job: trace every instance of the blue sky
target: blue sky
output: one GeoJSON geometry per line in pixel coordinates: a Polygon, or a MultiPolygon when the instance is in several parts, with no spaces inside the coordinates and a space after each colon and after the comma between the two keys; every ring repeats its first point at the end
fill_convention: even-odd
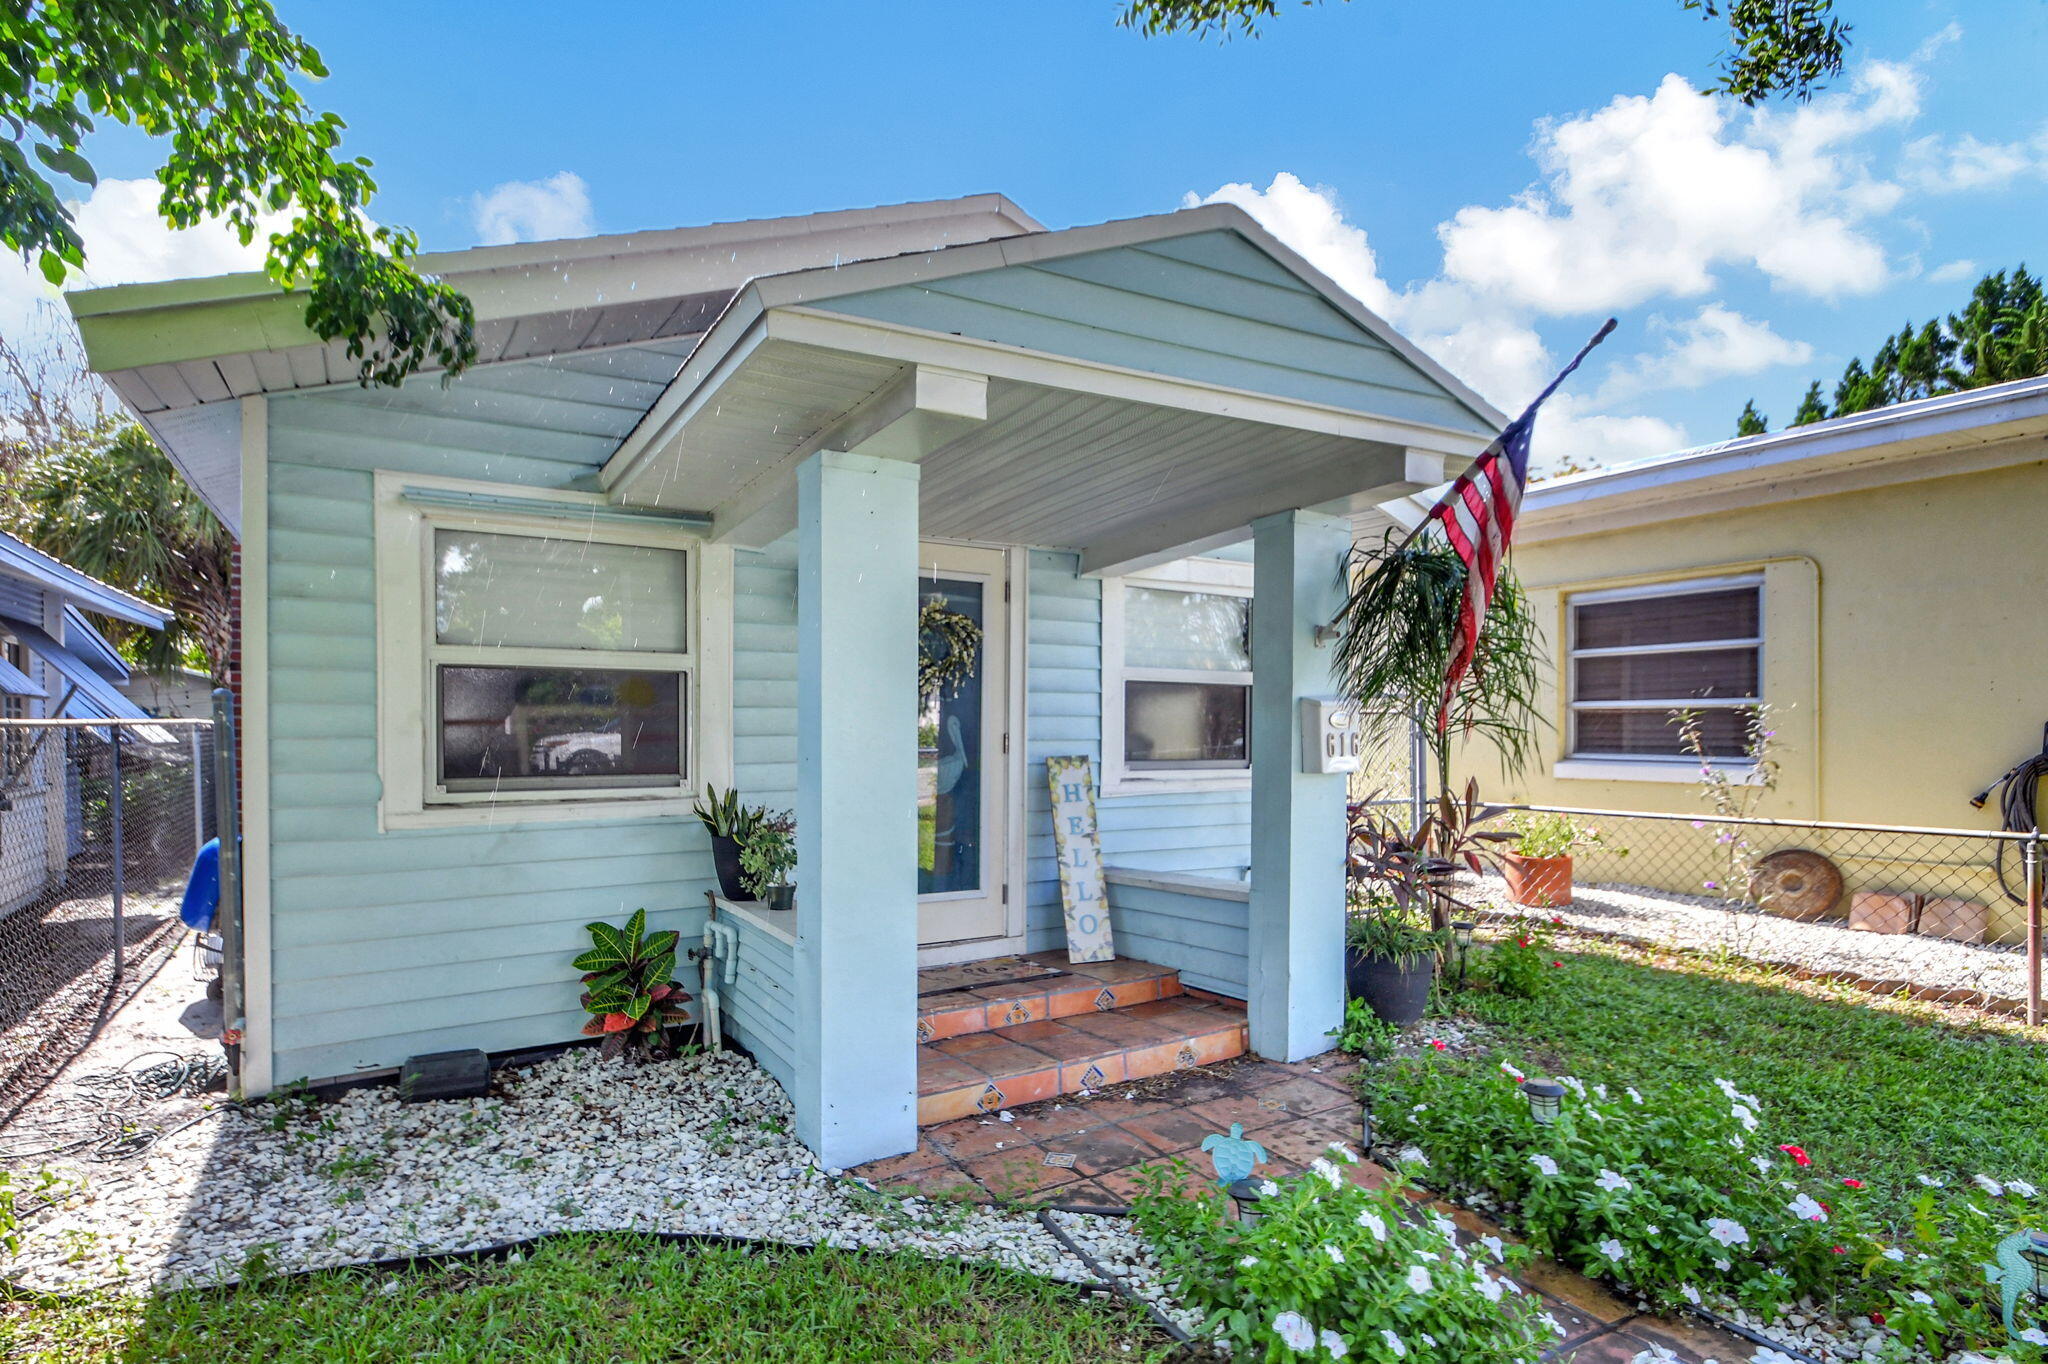
{"type": "MultiPolygon", "coordinates": [[[[350,147],[378,163],[380,220],[410,224],[436,249],[496,238],[667,226],[999,190],[1053,227],[1160,211],[1224,189],[1502,405],[1516,404],[1610,310],[1624,325],[1541,432],[1538,459],[1620,459],[1726,435],[1747,395],[1782,423],[1810,377],[1828,378],[1887,330],[1958,304],[1979,268],[2048,261],[2038,226],[2048,215],[2048,4],[2024,0],[1838,0],[1855,29],[1851,77],[1806,109],[1779,105],[1758,118],[1685,89],[1710,77],[1720,33],[1668,0],[1289,6],[1259,40],[1146,39],[1113,26],[1117,0],[774,3],[403,5],[283,3],[284,17],[320,47],[333,73],[312,95],[350,122],[350,147]]],[[[109,186],[84,218],[97,281],[221,270],[242,262],[232,247],[151,243],[142,185],[123,202],[109,186]]],[[[154,148],[119,135],[94,148],[103,177],[147,178],[154,148]]]]}

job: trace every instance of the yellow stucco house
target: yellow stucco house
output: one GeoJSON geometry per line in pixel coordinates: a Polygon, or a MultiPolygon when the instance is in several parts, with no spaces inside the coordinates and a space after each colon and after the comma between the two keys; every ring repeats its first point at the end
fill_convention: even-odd
{"type": "MultiPolygon", "coordinates": [[[[1781,780],[1756,813],[1785,818],[1955,828],[1996,828],[1996,809],[1973,810],[1968,799],[2041,744],[2048,715],[2048,377],[1944,396],[1537,483],[1526,493],[1513,560],[1546,633],[1552,663],[1540,709],[1550,724],[1531,766],[1511,781],[1475,752],[1469,764],[1491,797],[1570,807],[1673,811],[1699,810],[1698,763],[1683,754],[1668,715],[1675,705],[1697,706],[1734,772],[1743,772],[1743,714],[1761,701],[1771,708],[1781,780]]],[[[1356,523],[1362,541],[1415,518],[1430,497],[1418,493],[1356,523]]],[[[1993,920],[1995,936],[2017,926],[1993,920]]]]}

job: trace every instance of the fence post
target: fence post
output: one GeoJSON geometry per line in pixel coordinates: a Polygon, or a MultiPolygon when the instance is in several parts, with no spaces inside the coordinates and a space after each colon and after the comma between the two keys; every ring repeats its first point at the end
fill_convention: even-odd
{"type": "Polygon", "coordinates": [[[242,915],[241,848],[238,807],[239,795],[236,730],[233,693],[225,687],[212,692],[216,831],[219,842],[219,897],[215,925],[222,942],[221,974],[223,1019],[222,1039],[230,1068],[229,1093],[240,1092],[240,1047],[245,1026],[242,915]]]}
{"type": "Polygon", "coordinates": [[[205,841],[204,784],[202,730],[196,725],[189,730],[192,771],[191,798],[192,802],[193,844],[193,853],[195,860],[205,841]]]}
{"type": "Polygon", "coordinates": [[[124,898],[125,894],[123,779],[121,758],[124,727],[117,723],[109,723],[111,752],[110,801],[112,875],[113,977],[117,981],[123,977],[125,966],[124,898]]]}
{"type": "Polygon", "coordinates": [[[2026,945],[2027,955],[2027,1023],[2031,1026],[2040,1026],[2042,1010],[2042,955],[2043,871],[2041,863],[2041,832],[2038,827],[2033,830],[2025,848],[2025,877],[2027,901],[2026,945]]]}

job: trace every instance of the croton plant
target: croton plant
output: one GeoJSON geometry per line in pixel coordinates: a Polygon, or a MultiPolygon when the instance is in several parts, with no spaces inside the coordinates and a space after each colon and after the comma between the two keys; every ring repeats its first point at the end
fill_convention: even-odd
{"type": "Polygon", "coordinates": [[[676,964],[677,931],[669,930],[645,934],[646,911],[641,908],[621,928],[599,921],[586,926],[594,945],[575,959],[573,967],[584,972],[581,1004],[592,1016],[581,1031],[586,1036],[602,1037],[601,1054],[609,1059],[632,1053],[654,1060],[670,1055],[666,1027],[686,1020],[683,1005],[692,997],[670,976],[676,964]]]}

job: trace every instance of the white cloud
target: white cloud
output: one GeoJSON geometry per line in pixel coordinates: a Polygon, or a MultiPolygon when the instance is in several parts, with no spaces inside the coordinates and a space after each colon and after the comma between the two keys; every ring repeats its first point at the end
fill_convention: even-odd
{"type": "Polygon", "coordinates": [[[1982,276],[1976,260],[1962,258],[1947,262],[1929,271],[1925,277],[1928,282],[1942,284],[1972,281],[1982,276]]]}
{"type": "Polygon", "coordinates": [[[1617,367],[1598,394],[1604,404],[1645,391],[1676,388],[1695,389],[1725,377],[1752,374],[1778,366],[1807,364],[1814,354],[1810,344],[1781,336],[1766,322],[1751,319],[1719,303],[1709,303],[1691,317],[1678,322],[1652,319],[1652,328],[1664,334],[1664,348],[1617,367]]]}
{"type": "Polygon", "coordinates": [[[500,245],[523,241],[542,241],[590,235],[594,229],[594,216],[586,182],[573,172],[563,171],[542,180],[504,182],[485,194],[471,196],[472,220],[481,245],[500,245]]]}
{"type": "Polygon", "coordinates": [[[1294,174],[1281,170],[1263,192],[1250,183],[1228,183],[1207,196],[1183,195],[1183,208],[1224,201],[1242,207],[1270,231],[1369,308],[1384,315],[1393,307],[1393,294],[1379,274],[1377,259],[1364,230],[1347,221],[1334,190],[1323,186],[1309,187],[1294,174]]]}
{"type": "Polygon", "coordinates": [[[1558,316],[1629,307],[1660,297],[1695,297],[1712,289],[1718,266],[1745,266],[1761,271],[1779,286],[1824,297],[1873,290],[1889,277],[1884,249],[1865,224],[1897,203],[1898,189],[1869,177],[1852,145],[1860,136],[1912,120],[1919,110],[1918,80],[1909,67],[1874,62],[1860,72],[1848,92],[1819,98],[1792,112],[1741,112],[1672,74],[1649,97],[1621,96],[1591,114],[1540,125],[1534,153],[1543,174],[1540,182],[1504,206],[1467,205],[1439,228],[1446,278],[1558,316]]]}
{"type": "Polygon", "coordinates": [[[1905,147],[1901,165],[1901,176],[1916,188],[1931,193],[1950,193],[2001,188],[2023,175],[2048,171],[2048,133],[2026,142],[1987,143],[1968,133],[1952,138],[1931,135],[1914,140],[1905,147]]]}

